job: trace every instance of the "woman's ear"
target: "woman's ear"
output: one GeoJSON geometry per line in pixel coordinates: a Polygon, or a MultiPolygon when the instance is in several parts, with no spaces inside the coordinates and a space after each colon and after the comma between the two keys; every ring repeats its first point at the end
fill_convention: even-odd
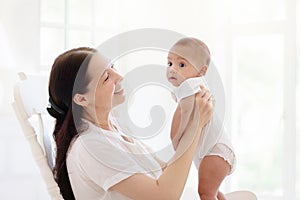
{"type": "Polygon", "coordinates": [[[73,101],[78,105],[85,107],[88,105],[88,101],[86,97],[84,96],[86,95],[79,94],[75,94],[73,98],[73,101]]]}
{"type": "Polygon", "coordinates": [[[199,76],[200,75],[201,76],[204,76],[205,75],[207,70],[207,66],[203,66],[200,70],[199,76]]]}

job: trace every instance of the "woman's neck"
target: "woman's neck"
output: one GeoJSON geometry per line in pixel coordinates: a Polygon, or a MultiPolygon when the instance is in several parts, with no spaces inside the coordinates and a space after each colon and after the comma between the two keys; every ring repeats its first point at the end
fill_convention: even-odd
{"type": "Polygon", "coordinates": [[[114,130],[111,124],[110,120],[106,119],[108,120],[103,121],[105,120],[98,120],[95,122],[93,122],[95,125],[103,129],[108,130],[114,130]]]}
{"type": "Polygon", "coordinates": [[[85,118],[87,119],[95,125],[103,129],[108,130],[114,131],[116,130],[112,124],[110,118],[110,114],[108,113],[104,114],[103,114],[95,116],[86,115],[85,118]]]}
{"type": "Polygon", "coordinates": [[[110,130],[114,130],[114,129],[111,122],[110,118],[110,114],[109,112],[107,113],[102,113],[97,115],[96,117],[97,121],[96,119],[96,125],[103,129],[110,130]]]}

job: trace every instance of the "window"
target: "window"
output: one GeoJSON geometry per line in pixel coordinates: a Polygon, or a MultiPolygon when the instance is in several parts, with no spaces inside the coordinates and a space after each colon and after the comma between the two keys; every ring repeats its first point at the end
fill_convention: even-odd
{"type": "Polygon", "coordinates": [[[277,21],[286,19],[285,10],[286,5],[286,1],[282,0],[266,0],[262,1],[258,0],[247,0],[241,1],[237,0],[233,0],[232,3],[233,10],[232,11],[232,20],[234,24],[256,23],[260,23],[267,22],[277,21]]]}
{"type": "Polygon", "coordinates": [[[83,1],[79,0],[73,0],[71,1],[67,0],[61,1],[57,0],[51,1],[45,0],[41,0],[40,41],[40,61],[41,69],[48,70],[57,56],[65,50],[68,49],[83,46],[97,47],[102,42],[116,34],[118,27],[118,7],[115,1],[109,1],[107,2],[92,0],[83,1]]]}
{"type": "Polygon", "coordinates": [[[267,35],[265,36],[257,36],[235,37],[233,46],[234,54],[233,100],[233,122],[235,141],[236,152],[239,166],[234,175],[236,177],[236,184],[241,188],[245,188],[250,187],[254,191],[261,194],[268,193],[282,195],[282,179],[284,175],[282,170],[283,166],[283,125],[282,121],[283,101],[283,72],[284,68],[283,63],[283,55],[284,39],[282,35],[267,35]]]}
{"type": "MultiPolygon", "coordinates": [[[[296,1],[289,1],[278,0],[274,1],[233,1],[232,8],[232,57],[233,67],[231,76],[232,80],[232,107],[231,126],[238,159],[238,168],[232,179],[233,188],[248,188],[259,194],[259,199],[294,199],[299,198],[299,177],[296,167],[299,162],[299,148],[299,137],[296,137],[299,132],[299,112],[299,56],[296,52],[296,32],[295,25],[297,21],[299,33],[299,15],[296,21],[296,1]],[[298,82],[296,82],[296,68],[298,72],[298,82]],[[294,88],[297,90],[297,102],[294,88]],[[298,107],[295,111],[296,101],[298,107]]],[[[299,37],[298,39],[298,52],[299,50],[299,37]]]]}

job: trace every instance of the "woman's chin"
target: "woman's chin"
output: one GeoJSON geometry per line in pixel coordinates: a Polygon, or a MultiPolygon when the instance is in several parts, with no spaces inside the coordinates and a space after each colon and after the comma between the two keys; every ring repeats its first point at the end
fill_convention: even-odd
{"type": "Polygon", "coordinates": [[[125,98],[126,99],[125,95],[118,95],[114,97],[113,101],[113,105],[111,106],[115,107],[125,102],[125,98]]]}

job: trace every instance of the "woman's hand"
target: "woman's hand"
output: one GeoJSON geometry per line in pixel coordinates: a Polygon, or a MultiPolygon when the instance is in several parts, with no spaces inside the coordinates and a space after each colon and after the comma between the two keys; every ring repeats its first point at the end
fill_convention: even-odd
{"type": "Polygon", "coordinates": [[[201,90],[200,92],[195,95],[195,102],[193,114],[192,113],[190,122],[192,123],[196,123],[201,127],[203,127],[208,123],[212,116],[213,112],[214,104],[214,100],[209,90],[207,90],[204,86],[200,86],[201,90]]]}

